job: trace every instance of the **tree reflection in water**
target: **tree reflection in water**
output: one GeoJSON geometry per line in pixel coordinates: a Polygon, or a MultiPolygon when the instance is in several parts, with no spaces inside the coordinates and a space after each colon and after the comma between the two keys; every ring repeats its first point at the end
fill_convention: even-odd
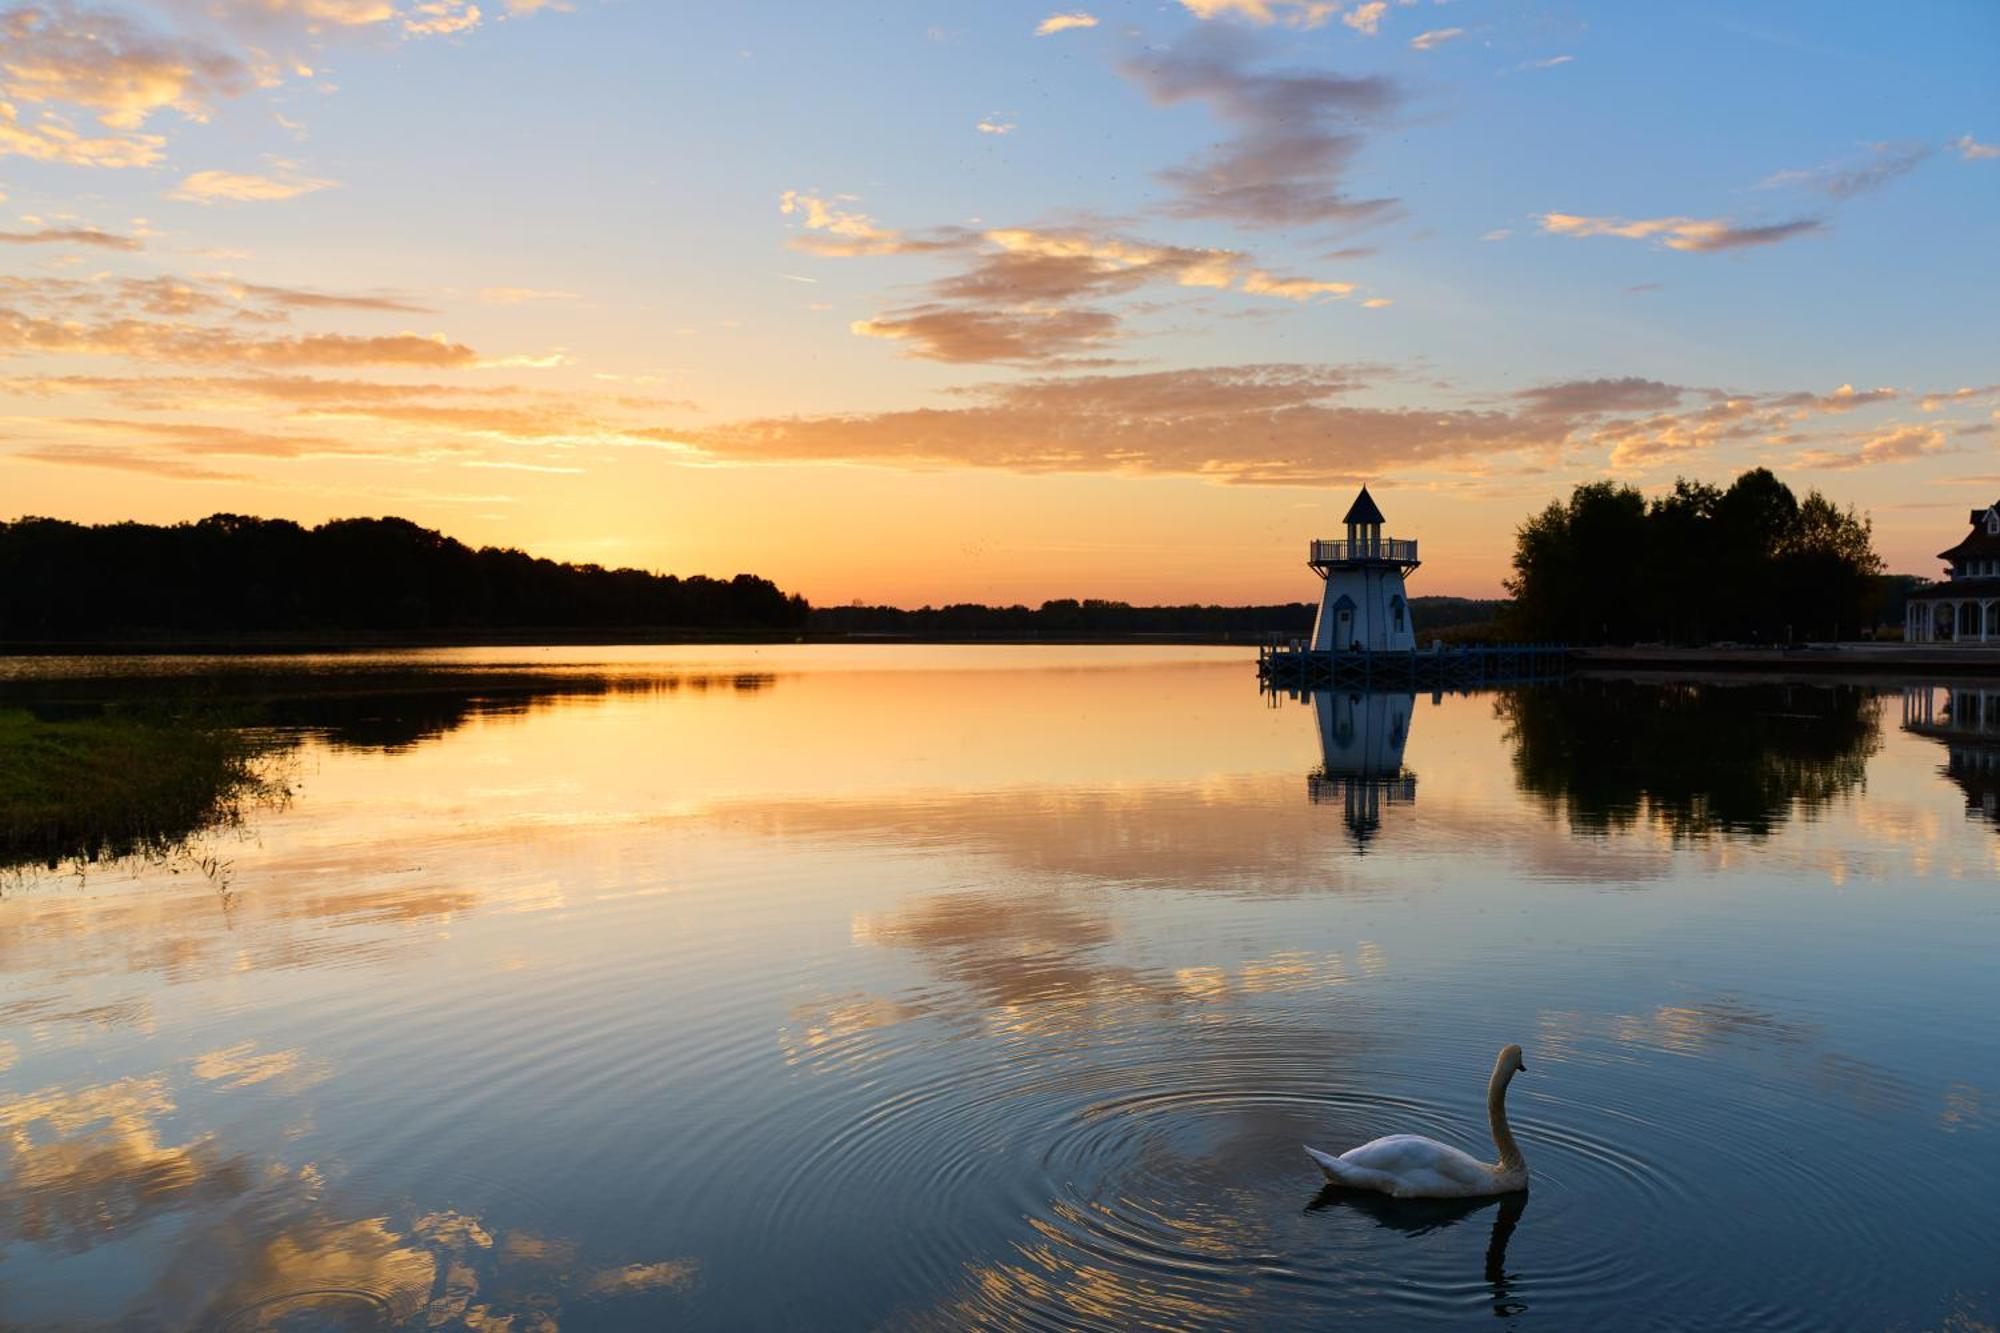
{"type": "Polygon", "coordinates": [[[1582,679],[1557,688],[1519,687],[1498,693],[1495,713],[1506,725],[1517,786],[1565,814],[1572,831],[1600,835],[1651,822],[1680,840],[1723,834],[1761,838],[1775,832],[1795,813],[1810,813],[1862,786],[1868,760],[1880,746],[1880,700],[1859,686],[1582,679]]]}

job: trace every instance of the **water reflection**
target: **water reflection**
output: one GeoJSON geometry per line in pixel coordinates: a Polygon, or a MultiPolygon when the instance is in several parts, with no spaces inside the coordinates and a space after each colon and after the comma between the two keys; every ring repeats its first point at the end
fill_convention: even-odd
{"type": "Polygon", "coordinates": [[[7,1324],[236,1329],[422,1326],[554,1331],[565,1305],[686,1292],[699,1280],[700,1264],[688,1258],[595,1266],[578,1263],[578,1246],[522,1232],[495,1234],[480,1218],[451,1211],[418,1212],[408,1221],[347,1211],[325,1167],[226,1147],[227,1133],[187,1128],[187,1119],[222,1115],[230,1108],[212,1096],[282,1079],[299,1068],[297,1051],[256,1058],[239,1047],[194,1062],[192,1084],[168,1071],[0,1097],[0,1253],[7,1324]],[[83,1256],[102,1248],[119,1276],[93,1290],[46,1283],[61,1256],[83,1256]]]}
{"type": "Polygon", "coordinates": [[[1513,769],[1520,788],[1562,812],[1572,830],[1599,836],[1645,823],[1661,827],[1677,841],[1721,833],[1768,838],[1795,813],[1811,816],[1832,801],[1861,789],[1869,759],[1879,748],[1880,698],[1860,687],[1728,682],[1645,682],[1581,678],[1561,688],[1513,688],[1497,693],[1494,706],[1513,747],[1513,769]]]}
{"type": "Polygon", "coordinates": [[[1527,1191],[1480,1199],[1396,1199],[1376,1192],[1356,1190],[1328,1183],[1307,1206],[1308,1213],[1341,1206],[1367,1217],[1379,1226],[1414,1238],[1454,1226],[1497,1204],[1484,1256],[1482,1276],[1491,1293],[1492,1313],[1508,1318],[1525,1312],[1529,1306],[1512,1293],[1521,1277],[1506,1270],[1508,1246],[1531,1197],[1527,1191]]]}
{"type": "Polygon", "coordinates": [[[0,1326],[225,1328],[383,1322],[432,1328],[699,1327],[1461,1326],[1500,1314],[1559,1327],[1935,1327],[1985,1281],[2000,1098],[1985,1031],[1998,839],[1962,819],[1933,736],[1889,728],[1851,694],[1761,685],[1693,702],[1579,682],[1571,698],[1328,694],[1303,718],[1263,707],[1241,662],[941,673],[769,670],[779,688],[737,684],[738,666],[561,670],[578,681],[336,681],[328,692],[242,691],[299,757],[299,797],[248,830],[230,895],[150,866],[7,896],[0,917],[0,1326]],[[1516,1124],[1536,1166],[1534,1225],[1506,1200],[1444,1216],[1328,1197],[1297,1146],[1407,1130],[1458,1142],[1480,1111],[1464,1071],[1524,1037],[1544,1075],[1521,1093],[1516,1124]],[[1897,1166],[1856,1204],[1850,1163],[1889,1143],[1897,1166]]]}
{"type": "Polygon", "coordinates": [[[1358,849],[1365,850],[1380,826],[1382,805],[1413,802],[1416,796],[1416,776],[1404,767],[1403,756],[1410,735],[1414,693],[1325,691],[1312,692],[1323,765],[1308,777],[1309,796],[1314,804],[1341,804],[1346,826],[1358,849]]]}
{"type": "Polygon", "coordinates": [[[1922,684],[1905,686],[1901,700],[1901,729],[1943,744],[1947,757],[1942,773],[1964,793],[1967,815],[2000,825],[2000,689],[1988,686],[1922,684]]]}

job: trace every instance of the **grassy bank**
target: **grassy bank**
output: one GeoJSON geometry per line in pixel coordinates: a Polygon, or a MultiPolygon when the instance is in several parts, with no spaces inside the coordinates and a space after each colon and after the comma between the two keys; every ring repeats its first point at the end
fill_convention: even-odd
{"type": "Polygon", "coordinates": [[[180,718],[141,716],[110,711],[97,716],[47,720],[24,711],[0,709],[0,868],[32,864],[51,866],[129,856],[167,854],[203,829],[236,820],[246,800],[265,798],[277,790],[260,774],[256,747],[235,730],[180,718]]]}

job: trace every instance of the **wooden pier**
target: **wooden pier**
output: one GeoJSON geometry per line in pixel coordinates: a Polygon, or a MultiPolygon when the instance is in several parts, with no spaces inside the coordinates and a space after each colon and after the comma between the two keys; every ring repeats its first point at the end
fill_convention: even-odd
{"type": "Polygon", "coordinates": [[[1564,644],[1478,644],[1404,652],[1382,651],[1312,652],[1301,638],[1260,644],[1257,667],[1260,680],[1270,688],[1292,690],[1331,689],[1377,690],[1403,688],[1422,690],[1475,688],[1479,686],[1557,680],[1567,676],[1572,651],[1564,644]]]}

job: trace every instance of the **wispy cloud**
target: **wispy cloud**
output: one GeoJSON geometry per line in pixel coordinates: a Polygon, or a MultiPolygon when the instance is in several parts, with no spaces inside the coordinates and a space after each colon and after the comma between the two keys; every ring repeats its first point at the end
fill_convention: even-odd
{"type": "Polygon", "coordinates": [[[1359,4],[1341,16],[1341,23],[1366,36],[1378,35],[1380,25],[1388,10],[1386,0],[1368,0],[1368,3],[1359,4]]]}
{"type": "Polygon", "coordinates": [[[1932,427],[1902,424],[1868,434],[1853,448],[1842,450],[1805,450],[1793,459],[1797,466],[1810,469],[1843,470],[1911,461],[1950,451],[1944,432],[1932,427]]]}
{"type": "Polygon", "coordinates": [[[1839,201],[1878,190],[1910,173],[1930,156],[1931,148],[1923,143],[1873,144],[1864,160],[1833,163],[1810,169],[1781,171],[1761,182],[1761,188],[1800,187],[1817,191],[1839,201]]]}
{"type": "Polygon", "coordinates": [[[0,243],[19,245],[42,244],[78,245],[123,251],[139,251],[143,244],[135,237],[110,233],[92,227],[43,227],[30,231],[0,231],[0,243]]]}
{"type": "Polygon", "coordinates": [[[335,187],[338,183],[331,180],[299,176],[271,176],[206,169],[188,175],[168,197],[178,200],[203,204],[283,201],[335,187]]]}
{"type": "Polygon", "coordinates": [[[1420,51],[1429,51],[1464,36],[1464,28],[1452,27],[1426,31],[1412,38],[1409,43],[1411,48],[1420,51]]]}
{"type": "Polygon", "coordinates": [[[2000,145],[1987,144],[1976,141],[1969,133],[1953,141],[1953,146],[1964,160],[1970,161],[2000,158],[2000,145]]]}
{"type": "Polygon", "coordinates": [[[1289,226],[1377,220],[1395,211],[1395,199],[1355,199],[1342,191],[1343,180],[1365,142],[1361,128],[1380,120],[1402,100],[1396,87],[1384,77],[1258,70],[1262,48],[1241,32],[1207,26],[1171,48],[1126,60],[1120,69],[1161,106],[1193,101],[1205,103],[1236,134],[1188,163],[1159,174],[1177,193],[1168,210],[1180,216],[1221,218],[1252,226],[1289,226]]]}
{"type": "Polygon", "coordinates": [[[981,134],[996,135],[1004,135],[1010,133],[1017,128],[1016,124],[995,117],[981,120],[977,123],[976,128],[981,134]]]}
{"type": "Polygon", "coordinates": [[[169,107],[194,120],[207,120],[216,98],[239,95],[257,82],[251,68],[237,56],[201,43],[156,33],[117,12],[81,8],[64,0],[27,4],[0,13],[0,94],[21,104],[61,104],[87,109],[110,129],[136,130],[156,111],[169,107]]]}
{"type": "Polygon", "coordinates": [[[1035,36],[1044,37],[1065,31],[1097,27],[1100,20],[1087,12],[1079,10],[1052,14],[1042,20],[1035,29],[1035,36]]]}
{"type": "Polygon", "coordinates": [[[565,291],[503,286],[479,288],[478,297],[484,304],[499,306],[512,306],[536,302],[565,302],[580,299],[577,294],[565,291]]]}
{"type": "Polygon", "coordinates": [[[1545,233],[1574,237],[1606,236],[1656,241],[1673,250],[1689,252],[1717,252],[1778,243],[1822,229],[1824,223],[1818,218],[1804,218],[1766,225],[1741,225],[1726,220],[1679,217],[1634,220],[1553,213],[1537,215],[1545,233]]]}
{"type": "Polygon", "coordinates": [[[1304,28],[1317,28],[1338,12],[1340,6],[1332,0],[1180,0],[1185,9],[1202,20],[1233,17],[1261,25],[1269,25],[1282,19],[1289,26],[1304,28]]]}

